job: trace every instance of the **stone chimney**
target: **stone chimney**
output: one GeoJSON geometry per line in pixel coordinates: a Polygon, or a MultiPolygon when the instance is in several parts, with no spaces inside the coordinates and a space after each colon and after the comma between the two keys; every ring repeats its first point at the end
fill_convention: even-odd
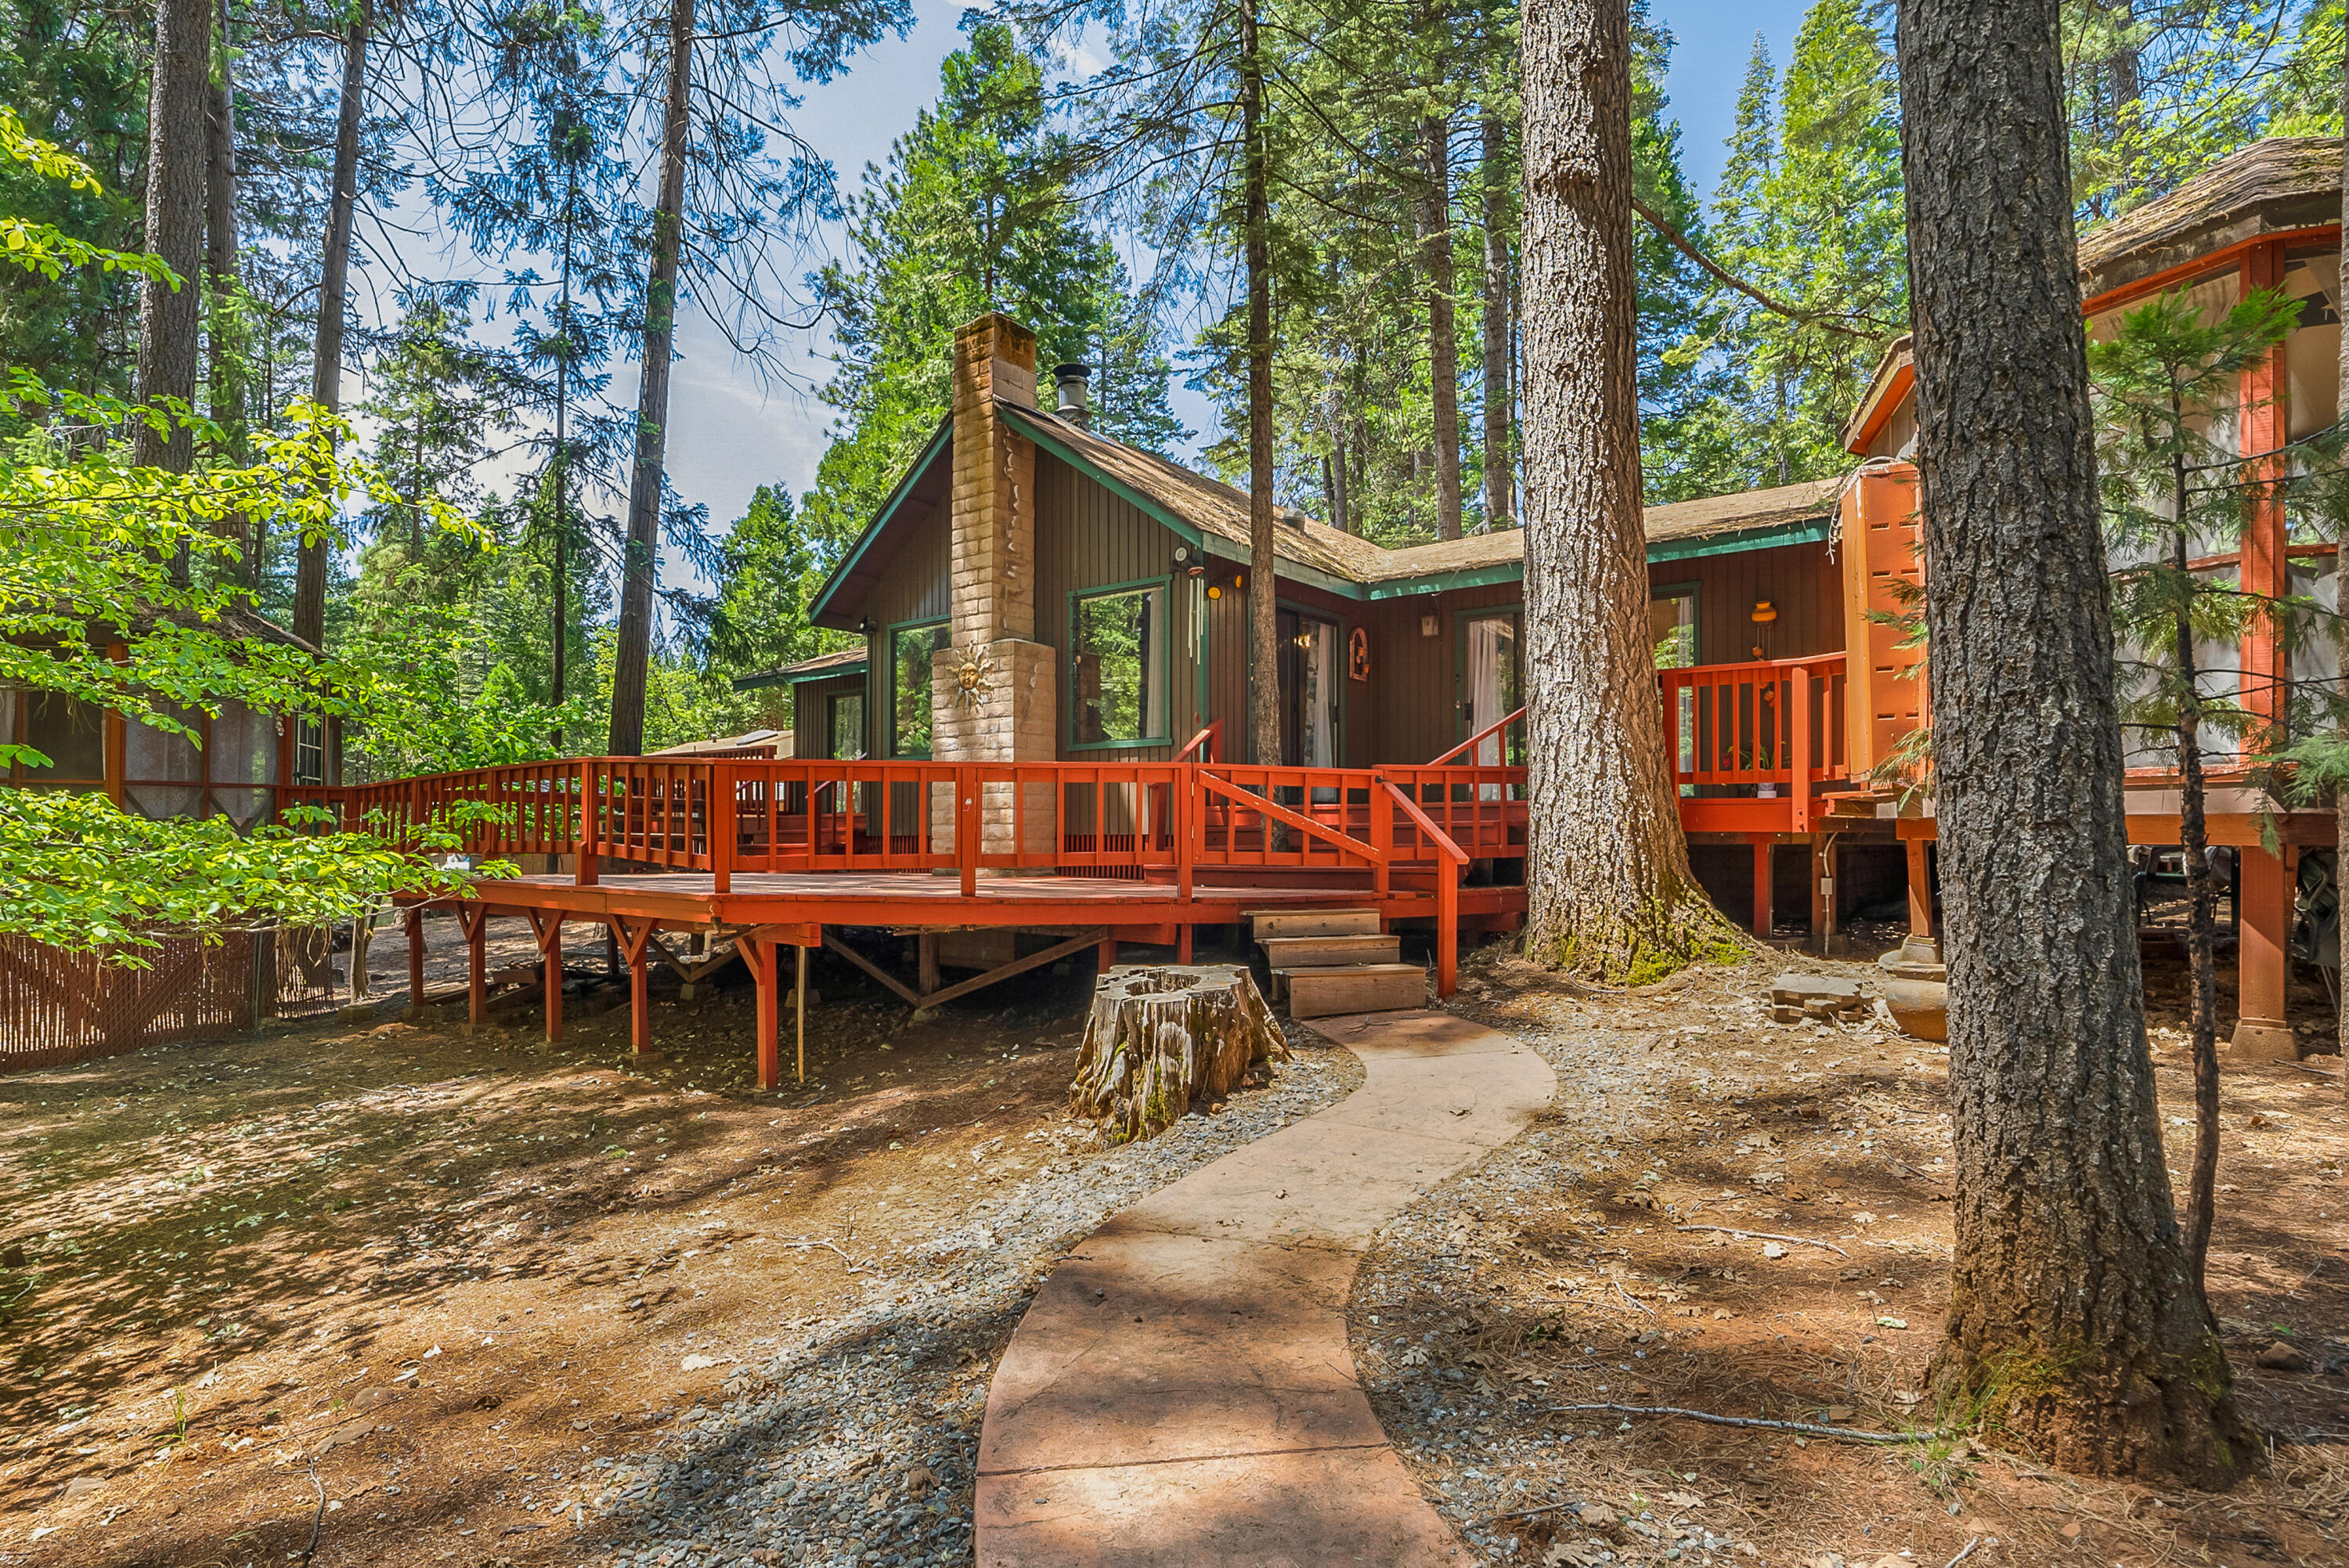
{"type": "Polygon", "coordinates": [[[1056,413],[1060,418],[1082,428],[1088,428],[1090,418],[1089,388],[1090,366],[1081,363],[1068,363],[1055,366],[1057,401],[1056,413]]]}
{"type": "MultiPolygon", "coordinates": [[[[989,312],[957,330],[954,342],[950,522],[951,647],[936,655],[933,680],[933,756],[943,762],[1053,761],[1057,751],[1057,657],[1054,648],[1038,640],[1034,445],[1001,417],[998,401],[1036,407],[1037,344],[1033,332],[999,314],[989,312]],[[983,667],[978,701],[966,697],[961,676],[973,662],[983,667]]],[[[982,841],[989,851],[1013,849],[1013,786],[987,785],[981,799],[982,841]]],[[[1054,790],[1042,784],[1027,787],[1025,850],[1049,851],[1055,839],[1054,790]]]]}

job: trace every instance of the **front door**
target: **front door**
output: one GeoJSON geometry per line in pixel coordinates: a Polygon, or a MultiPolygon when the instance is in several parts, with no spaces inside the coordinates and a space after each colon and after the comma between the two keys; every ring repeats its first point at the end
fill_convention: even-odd
{"type": "Polygon", "coordinates": [[[1286,765],[1300,767],[1330,768],[1340,766],[1340,656],[1339,629],[1333,623],[1286,609],[1278,611],[1278,671],[1282,702],[1282,757],[1286,765]]]}

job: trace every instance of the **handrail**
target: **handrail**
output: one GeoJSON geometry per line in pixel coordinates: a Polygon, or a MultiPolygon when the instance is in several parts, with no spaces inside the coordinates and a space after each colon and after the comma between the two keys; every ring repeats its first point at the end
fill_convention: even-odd
{"type": "Polygon", "coordinates": [[[1437,985],[1439,999],[1451,997],[1457,988],[1458,870],[1470,864],[1470,857],[1403,791],[1381,774],[1376,782],[1401,808],[1431,845],[1451,861],[1450,867],[1438,866],[1435,878],[1437,903],[1437,985]]]}
{"type": "Polygon", "coordinates": [[[1192,753],[1205,748],[1196,760],[1213,765],[1217,760],[1216,752],[1221,742],[1222,719],[1213,719],[1171,758],[1174,762],[1180,763],[1190,758],[1192,753]]]}
{"type": "Polygon", "coordinates": [[[1527,706],[1520,706],[1517,709],[1485,727],[1454,748],[1434,758],[1424,766],[1439,766],[1450,763],[1463,753],[1470,750],[1526,716],[1527,706]]]}
{"type": "Polygon", "coordinates": [[[1354,839],[1310,817],[1290,810],[1215,774],[1203,769],[1197,772],[1199,783],[1238,804],[1331,844],[1342,851],[1359,856],[1372,867],[1382,863],[1385,858],[1375,847],[1354,839]]]}

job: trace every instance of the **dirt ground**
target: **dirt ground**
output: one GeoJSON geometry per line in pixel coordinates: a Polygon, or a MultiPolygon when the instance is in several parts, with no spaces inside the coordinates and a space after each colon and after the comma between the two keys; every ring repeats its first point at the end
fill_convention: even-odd
{"type": "MultiPolygon", "coordinates": [[[[576,1562],[594,1550],[597,1459],[646,1447],[674,1417],[725,1398],[730,1365],[854,1300],[874,1256],[1060,1158],[1058,1142],[1024,1135],[1059,1119],[1090,965],[956,1005],[927,1025],[828,958],[819,963],[808,1088],[760,1095],[751,1085],[748,980],[693,1003],[657,1004],[656,1063],[628,1057],[626,1008],[573,1020],[559,1051],[541,1040],[535,1007],[500,1016],[487,1030],[322,1022],[0,1079],[0,1177],[11,1197],[0,1234],[0,1564],[282,1564],[319,1533],[318,1563],[576,1562]]],[[[402,986],[404,944],[378,940],[369,967],[402,986]]],[[[966,1377],[983,1380],[993,1347],[978,1345],[966,1377]]]]}
{"type": "MultiPolygon", "coordinates": [[[[598,1504],[617,1471],[736,1393],[746,1362],[864,1304],[878,1258],[902,1277],[922,1266],[915,1246],[990,1197],[1017,1203],[1123,1156],[1081,1154],[1056,1134],[1090,964],[968,1000],[924,1026],[841,965],[820,963],[809,1087],[760,1095],[750,1082],[748,986],[658,1006],[657,1062],[628,1058],[625,1009],[574,1016],[560,1050],[544,1047],[533,1006],[501,1013],[491,1029],[319,1024],[0,1079],[0,1563],[243,1568],[314,1554],[318,1564],[715,1562],[716,1549],[631,1547],[598,1504]]],[[[2059,1479],[1990,1440],[1879,1447],[1556,1407],[1622,1402],[1892,1430],[1929,1419],[1917,1398],[1947,1294],[1945,1057],[1876,1026],[1773,1026],[1757,997],[1780,963],[1710,972],[1657,995],[1593,1000],[1487,954],[1468,965],[1461,1011],[1536,1042],[1561,1071],[1557,1107],[1526,1137],[1407,1213],[1363,1265],[1353,1305],[1356,1357],[1383,1422],[1430,1494],[1487,1561],[1940,1568],[1963,1551],[1970,1564],[2342,1563],[2349,1494],[2349,1218],[2337,1083],[2308,1066],[2230,1067],[2212,1285],[2249,1413],[2277,1438],[2269,1475],[2220,1498],[2059,1479]],[[2312,1371],[2264,1371],[2253,1363],[2278,1340],[2301,1349],[2312,1371]],[[1674,1229],[1717,1224],[1796,1241],[1674,1229]]],[[[2173,1171],[2184,1169],[2189,1096],[2174,980],[2156,953],[2149,980],[2173,1171]]],[[[1018,1305],[957,1336],[940,1369],[967,1427],[1018,1305]]],[[[968,1478],[954,1473],[923,1506],[968,1519],[968,1478]]],[[[1040,1279],[1051,1245],[1027,1240],[1008,1266],[1040,1279]]],[[[405,954],[379,940],[369,966],[398,989],[405,954]]],[[[721,1560],[845,1562],[760,1549],[721,1560]]]]}
{"type": "MultiPolygon", "coordinates": [[[[1946,1052],[1869,1025],[1772,1024],[1766,985],[1785,967],[1868,977],[1870,965],[1794,959],[1707,972],[1654,995],[1596,999],[1490,953],[1470,966],[1461,1010],[1537,1043],[1561,1071],[1557,1107],[1524,1141],[1435,1193],[1388,1232],[1359,1276],[1352,1310],[1356,1355],[1382,1420],[1431,1497],[1490,1561],[1542,1564],[1744,1560],[1811,1568],[1939,1568],[1960,1556],[1976,1564],[2339,1563],[2349,1561],[2349,1212],[2336,1057],[2225,1068],[2221,1182],[2209,1279],[2246,1411],[2273,1439],[2268,1475],[2220,1497],[2056,1477],[1997,1437],[1883,1446],[1565,1406],[1666,1407],[1889,1432],[1931,1426],[1924,1375],[1947,1305],[1951,1246],[1946,1052]],[[2306,1357],[2307,1371],[2265,1370],[2257,1363],[2279,1342],[2306,1357]]],[[[2172,1172],[2183,1173],[2192,1140],[2190,1073],[2168,954],[2147,954],[2161,1108],[2172,1172]]],[[[2319,994],[2294,999],[2303,1016],[2328,1010],[2319,994]]]]}

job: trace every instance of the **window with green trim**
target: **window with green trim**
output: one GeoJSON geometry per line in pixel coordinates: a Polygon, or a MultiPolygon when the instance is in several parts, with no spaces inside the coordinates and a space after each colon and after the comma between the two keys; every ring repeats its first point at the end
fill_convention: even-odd
{"type": "Polygon", "coordinates": [[[946,622],[895,627],[891,634],[892,704],[891,756],[926,759],[931,755],[933,655],[949,645],[949,627],[946,622]]]}
{"type": "Polygon", "coordinates": [[[1071,665],[1071,733],[1072,746],[1164,743],[1169,738],[1166,661],[1169,593],[1163,583],[1081,595],[1074,601],[1071,665]]]}

